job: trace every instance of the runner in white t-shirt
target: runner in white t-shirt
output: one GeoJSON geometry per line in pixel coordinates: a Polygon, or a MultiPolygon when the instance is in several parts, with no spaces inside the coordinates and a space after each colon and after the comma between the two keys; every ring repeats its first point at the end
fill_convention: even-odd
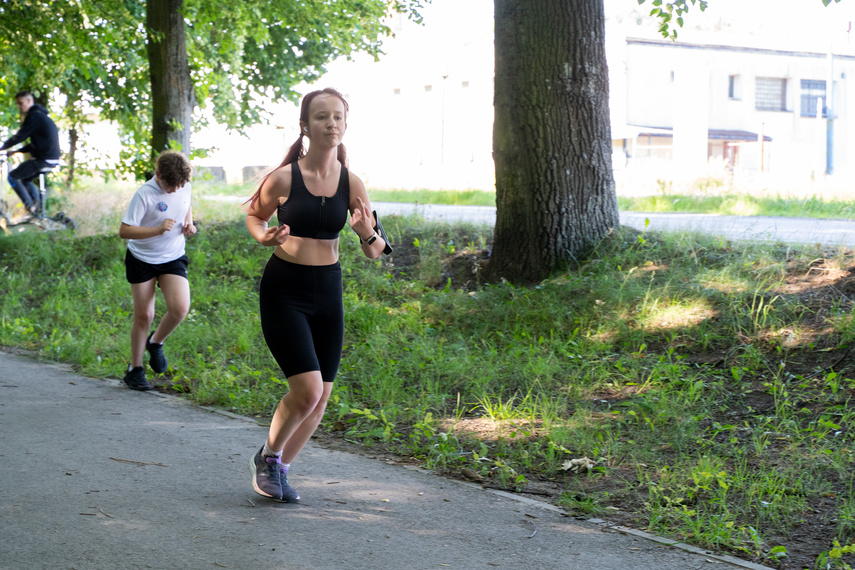
{"type": "Polygon", "coordinates": [[[156,175],[137,190],[122,219],[119,236],[128,240],[125,262],[127,279],[131,284],[134,312],[131,334],[131,362],[123,378],[129,388],[136,390],[149,390],[153,387],[147,380],[143,364],[144,352],[148,350],[150,357],[149,363],[154,372],[161,373],[167,370],[167,361],[163,351],[163,342],[180,324],[188,312],[190,304],[190,294],[187,267],[189,262],[185,252],[185,237],[196,233],[191,206],[191,187],[189,183],[192,172],[191,165],[184,155],[175,151],[166,151],[159,156],[156,163],[156,175]],[[156,285],[160,286],[167,308],[155,331],[149,333],[154,318],[156,285]]]}

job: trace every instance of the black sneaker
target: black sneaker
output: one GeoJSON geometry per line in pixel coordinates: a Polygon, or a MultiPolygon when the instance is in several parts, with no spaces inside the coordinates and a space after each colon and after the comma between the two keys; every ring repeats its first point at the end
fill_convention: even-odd
{"type": "Polygon", "coordinates": [[[154,387],[147,381],[145,372],[143,366],[137,366],[139,367],[130,368],[126,373],[123,379],[130,389],[141,391],[146,391],[150,390],[154,387]]]}
{"type": "Polygon", "coordinates": [[[263,457],[261,448],[250,460],[249,465],[252,476],[252,487],[259,494],[281,502],[299,502],[299,494],[288,484],[284,469],[278,457],[263,457]]]}
{"type": "Polygon", "coordinates": [[[150,355],[149,365],[155,373],[164,373],[167,369],[167,360],[163,352],[163,344],[151,342],[153,331],[148,337],[146,341],[146,348],[150,355]]]}

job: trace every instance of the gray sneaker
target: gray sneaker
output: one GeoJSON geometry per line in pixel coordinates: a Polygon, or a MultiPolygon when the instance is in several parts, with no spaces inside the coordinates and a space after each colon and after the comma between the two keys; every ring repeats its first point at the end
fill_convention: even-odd
{"type": "Polygon", "coordinates": [[[282,502],[291,502],[295,503],[300,501],[300,497],[296,490],[292,487],[290,485],[287,479],[287,471],[284,469],[280,469],[281,475],[282,502]]]}
{"type": "Polygon", "coordinates": [[[282,466],[279,457],[263,457],[261,448],[250,460],[249,466],[252,476],[252,487],[259,494],[281,502],[298,502],[300,498],[297,492],[288,484],[285,470],[282,466]]]}

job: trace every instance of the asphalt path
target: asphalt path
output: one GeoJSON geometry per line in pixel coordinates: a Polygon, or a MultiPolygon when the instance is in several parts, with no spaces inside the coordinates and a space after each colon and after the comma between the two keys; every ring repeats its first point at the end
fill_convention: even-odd
{"type": "MultiPolygon", "coordinates": [[[[844,220],[824,220],[808,218],[791,218],[752,216],[729,216],[709,214],[668,214],[631,212],[621,211],[619,223],[641,230],[669,232],[693,232],[735,240],[817,244],[825,246],[838,246],[855,247],[855,222],[844,220]]],[[[417,213],[428,219],[443,220],[451,222],[464,221],[473,223],[494,225],[495,221],[495,207],[480,206],[427,205],[384,202],[374,202],[373,206],[380,215],[396,214],[405,215],[417,213]]]]}
{"type": "Polygon", "coordinates": [[[302,504],[279,504],[253,493],[246,464],[265,438],[267,429],[248,418],[195,406],[179,398],[128,390],[119,379],[91,379],[71,373],[70,368],[0,351],[0,569],[244,569],[267,568],[320,570],[357,569],[620,569],[671,570],[763,568],[600,521],[579,521],[544,503],[494,491],[360,455],[325,449],[310,443],[292,467],[290,479],[303,498],[302,504]]]}

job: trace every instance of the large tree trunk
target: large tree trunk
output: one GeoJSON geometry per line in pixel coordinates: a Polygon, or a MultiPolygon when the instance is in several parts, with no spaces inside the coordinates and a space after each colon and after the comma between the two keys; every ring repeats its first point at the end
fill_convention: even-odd
{"type": "Polygon", "coordinates": [[[192,115],[195,105],[194,86],[190,78],[185,36],[185,26],[183,14],[183,0],[146,0],[146,22],[148,29],[148,42],[147,47],[150,71],[153,119],[152,134],[152,152],[154,157],[169,147],[190,155],[190,135],[192,131],[192,115]]]}
{"type": "Polygon", "coordinates": [[[619,219],[612,171],[607,68],[605,53],[605,21],[603,0],[495,0],[495,115],[493,149],[496,172],[497,215],[494,246],[487,270],[488,279],[505,278],[513,282],[526,283],[537,282],[618,225],[619,219]]]}

